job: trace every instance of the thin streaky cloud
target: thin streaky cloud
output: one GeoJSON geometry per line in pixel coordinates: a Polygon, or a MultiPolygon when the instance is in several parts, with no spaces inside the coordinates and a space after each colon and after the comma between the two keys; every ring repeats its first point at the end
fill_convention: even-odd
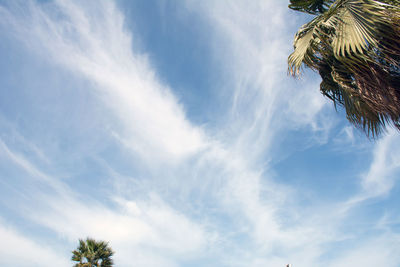
{"type": "Polygon", "coordinates": [[[22,41],[44,56],[50,56],[51,61],[61,65],[78,74],[92,81],[96,84],[94,88],[101,99],[114,111],[116,116],[125,122],[119,137],[134,150],[150,159],[154,157],[160,157],[166,159],[178,159],[183,156],[192,154],[207,145],[202,129],[194,126],[185,118],[183,107],[178,102],[167,87],[159,83],[145,56],[133,53],[131,47],[131,37],[126,32],[123,26],[123,18],[112,2],[100,1],[96,5],[88,3],[80,6],[76,3],[67,1],[56,1],[47,9],[43,9],[37,4],[30,2],[29,8],[32,16],[27,18],[14,18],[11,13],[6,16],[19,33],[22,41]],[[158,154],[145,155],[150,151],[158,150],[158,154]],[[95,12],[97,16],[93,16],[90,12],[95,12]]]}
{"type": "Polygon", "coordinates": [[[5,224],[0,220],[0,233],[1,237],[0,246],[0,263],[4,266],[55,266],[53,265],[62,266],[69,266],[69,261],[64,258],[62,254],[55,251],[51,248],[42,244],[38,244],[17,231],[12,227],[5,224]]]}

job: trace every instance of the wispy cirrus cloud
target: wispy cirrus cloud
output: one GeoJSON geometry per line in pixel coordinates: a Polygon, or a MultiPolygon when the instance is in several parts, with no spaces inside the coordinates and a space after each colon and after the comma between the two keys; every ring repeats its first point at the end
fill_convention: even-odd
{"type": "MultiPolygon", "coordinates": [[[[52,230],[72,244],[76,240],[85,236],[93,236],[97,238],[107,240],[112,243],[114,248],[120,252],[116,262],[127,265],[133,262],[141,263],[147,266],[154,266],[152,262],[168,262],[172,263],[180,259],[192,258],[189,254],[203,250],[212,237],[208,235],[202,225],[194,223],[184,215],[170,207],[156,195],[152,195],[150,199],[137,201],[128,200],[116,197],[110,205],[105,205],[98,201],[72,191],[68,185],[38,169],[34,164],[22,156],[11,150],[2,142],[2,152],[0,156],[4,157],[18,168],[25,172],[25,183],[30,185],[28,199],[21,199],[13,206],[18,208],[21,216],[37,224],[52,230]],[[153,251],[162,251],[169,256],[157,256],[153,251]],[[149,258],[143,258],[140,254],[153,255],[149,258]],[[32,180],[40,180],[37,182],[32,184],[32,180]]],[[[35,240],[23,237],[13,230],[1,229],[8,238],[10,250],[5,255],[13,255],[23,248],[30,248],[33,252],[20,259],[23,265],[30,259],[32,263],[42,260],[34,252],[39,252],[47,257],[55,257],[50,250],[35,244],[35,240]]],[[[22,185],[14,185],[15,190],[22,192],[26,186],[22,185]]],[[[58,260],[61,266],[67,266],[63,260],[58,260]]]]}
{"type": "Polygon", "coordinates": [[[386,233],[381,236],[368,239],[354,249],[346,251],[336,259],[327,265],[332,267],[337,266],[349,267],[357,265],[364,266],[375,266],[383,264],[385,266],[397,266],[400,259],[398,255],[399,249],[398,249],[400,241],[398,235],[393,233],[386,233]]]}
{"type": "Polygon", "coordinates": [[[145,55],[133,53],[131,38],[124,27],[124,19],[122,15],[116,8],[114,3],[101,1],[95,5],[91,3],[80,4],[62,0],[42,5],[30,1],[28,5],[29,17],[22,14],[15,16],[3,9],[2,12],[9,25],[13,25],[18,37],[29,47],[43,56],[49,58],[50,62],[61,65],[76,74],[90,80],[95,84],[92,88],[98,96],[114,113],[117,118],[124,122],[121,129],[113,133],[121,142],[147,158],[159,157],[171,160],[195,153],[208,144],[201,128],[194,126],[185,118],[184,109],[167,87],[159,82],[145,55]],[[148,155],[152,151],[157,151],[157,154],[148,155]]]}
{"type": "Polygon", "coordinates": [[[397,173],[400,167],[400,155],[399,151],[400,141],[395,131],[391,129],[388,134],[379,141],[374,149],[373,160],[367,173],[362,176],[362,187],[366,198],[383,196],[389,193],[393,187],[397,179],[397,173]]]}
{"type": "Polygon", "coordinates": [[[386,197],[390,194],[398,179],[398,173],[400,169],[400,156],[398,148],[400,141],[397,134],[394,129],[389,129],[388,133],[378,141],[373,149],[371,162],[367,171],[360,174],[360,191],[349,199],[344,206],[345,210],[357,207],[357,205],[361,205],[371,199],[382,198],[386,197]]]}
{"type": "Polygon", "coordinates": [[[0,234],[3,238],[0,242],[0,257],[1,255],[0,264],[7,266],[30,266],[34,265],[41,266],[54,266],[55,264],[58,266],[68,266],[68,260],[63,257],[63,254],[55,251],[50,247],[43,244],[38,244],[17,231],[12,227],[0,222],[0,234]]]}
{"type": "MultiPolygon", "coordinates": [[[[92,89],[118,119],[116,126],[110,132],[122,145],[155,164],[160,161],[190,159],[191,155],[199,154],[194,169],[188,169],[188,175],[200,178],[184,186],[189,194],[201,183],[205,185],[203,194],[198,197],[200,202],[208,198],[216,200],[216,206],[232,220],[244,215],[243,220],[233,227],[244,227],[244,237],[249,233],[257,245],[265,246],[267,239],[269,243],[278,241],[285,244],[290,232],[283,230],[279,222],[278,213],[286,201],[289,187],[280,185],[263,175],[265,169],[254,160],[271,145],[272,139],[279,132],[281,125],[275,131],[270,128],[277,120],[280,92],[273,89],[279,82],[275,77],[274,63],[283,56],[267,61],[254,61],[259,55],[267,57],[272,55],[253,39],[246,40],[247,29],[231,23],[233,19],[228,17],[220,24],[237,29],[231,36],[244,35],[238,41],[239,47],[248,58],[234,59],[243,62],[243,66],[256,65],[253,69],[243,72],[234,83],[242,86],[235,88],[236,94],[232,121],[237,130],[233,135],[225,133],[222,139],[207,135],[203,129],[190,123],[185,117],[184,109],[166,86],[160,83],[145,56],[132,52],[131,36],[125,32],[122,15],[111,2],[100,2],[95,6],[89,3],[83,5],[65,1],[58,1],[43,6],[31,2],[28,17],[19,17],[9,13],[7,17],[25,43],[41,55],[51,55],[49,60],[93,82],[92,89]],[[242,110],[250,103],[254,104],[252,109],[242,110]],[[249,91],[252,97],[244,97],[249,91]]],[[[56,201],[52,195],[46,202],[55,204],[44,209],[44,213],[31,219],[49,228],[76,238],[77,234],[94,233],[100,234],[101,230],[95,231],[96,227],[88,227],[99,220],[90,220],[89,224],[79,220],[73,223],[73,210],[81,210],[83,215],[94,209],[94,214],[109,214],[110,221],[104,225],[111,226],[113,221],[130,234],[128,225],[135,225],[135,220],[109,211],[103,207],[90,209],[68,196],[56,201]]],[[[179,183],[185,184],[185,177],[173,168],[167,178],[176,176],[177,185],[169,182],[163,184],[174,194],[182,194],[179,183]]],[[[157,185],[162,178],[156,178],[142,190],[165,191],[157,185]]],[[[221,231],[224,221],[218,218],[214,222],[214,231],[221,231]]],[[[112,230],[105,238],[114,240],[119,231],[112,230]]],[[[139,223],[138,228],[143,230],[131,234],[152,232],[139,223]]],[[[176,226],[189,224],[176,219],[172,225],[176,226]]],[[[203,234],[199,229],[199,243],[205,245],[203,234]]],[[[35,170],[25,160],[21,167],[35,170]]],[[[181,217],[165,210],[163,214],[177,218],[181,217]]],[[[158,238],[163,232],[158,232],[154,238],[158,238]]],[[[153,240],[150,233],[145,239],[153,240]]],[[[163,172],[154,171],[158,177],[163,172]]],[[[207,214],[200,221],[209,219],[207,214]]],[[[38,170],[30,175],[37,176],[38,170]]],[[[102,230],[108,227],[99,226],[102,230]]]]}

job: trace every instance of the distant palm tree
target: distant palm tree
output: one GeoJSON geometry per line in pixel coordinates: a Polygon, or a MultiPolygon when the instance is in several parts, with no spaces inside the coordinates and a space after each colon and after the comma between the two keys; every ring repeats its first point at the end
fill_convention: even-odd
{"type": "Polygon", "coordinates": [[[97,241],[88,237],[85,241],[81,239],[79,241],[79,245],[77,249],[73,251],[72,261],[79,262],[73,266],[76,267],[113,267],[113,261],[111,257],[114,253],[110,247],[109,247],[107,242],[103,241],[97,241]]]}
{"type": "Polygon", "coordinates": [[[322,79],[320,89],[323,94],[332,100],[335,105],[339,105],[345,108],[347,119],[357,127],[362,129],[370,136],[377,136],[384,130],[387,123],[394,124],[400,131],[400,0],[290,0],[289,8],[298,11],[314,15],[313,19],[301,27],[294,38],[294,52],[288,57],[289,72],[293,75],[298,75],[302,66],[304,65],[318,72],[322,79]]]}

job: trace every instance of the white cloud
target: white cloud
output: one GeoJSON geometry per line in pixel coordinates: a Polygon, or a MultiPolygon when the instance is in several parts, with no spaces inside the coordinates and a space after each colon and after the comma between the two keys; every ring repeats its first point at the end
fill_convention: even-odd
{"type": "Polygon", "coordinates": [[[386,195],[392,188],[398,177],[398,173],[400,166],[400,140],[396,131],[392,128],[389,133],[380,140],[374,148],[373,156],[373,160],[367,173],[362,178],[362,186],[366,197],[377,197],[386,195]]]}
{"type": "Polygon", "coordinates": [[[176,160],[199,151],[207,145],[207,141],[201,128],[193,126],[185,117],[184,108],[173,95],[168,87],[160,83],[144,55],[132,52],[131,34],[127,33],[124,27],[124,19],[122,15],[116,8],[114,3],[109,1],[96,1],[81,3],[61,0],[42,5],[29,2],[29,17],[19,17],[2,10],[5,15],[6,21],[15,26],[15,30],[28,47],[36,51],[45,57],[88,79],[95,84],[92,88],[112,111],[118,119],[124,122],[117,137],[132,149],[150,160],[156,158],[164,160],[176,160]]]}
{"type": "Polygon", "coordinates": [[[70,266],[70,262],[63,257],[64,255],[55,251],[49,247],[38,243],[17,232],[14,228],[1,223],[0,224],[0,234],[1,238],[0,243],[0,264],[3,266],[70,266]]]}
{"type": "Polygon", "coordinates": [[[355,141],[355,137],[354,130],[355,130],[353,126],[347,126],[343,128],[335,139],[335,143],[336,142],[340,145],[346,145],[351,144],[349,145],[354,145],[355,141]]]}
{"type": "Polygon", "coordinates": [[[184,258],[194,252],[199,253],[207,243],[206,233],[201,226],[191,222],[188,218],[169,207],[159,199],[156,201],[146,201],[136,202],[131,200],[119,199],[114,207],[108,207],[90,200],[85,203],[76,199],[55,197],[52,196],[44,198],[49,205],[44,204],[41,211],[36,211],[28,216],[33,220],[51,229],[72,241],[85,236],[90,236],[110,241],[116,249],[126,246],[134,250],[140,247],[147,247],[148,249],[161,250],[172,258],[184,258]]]}
{"type": "MultiPolygon", "coordinates": [[[[158,263],[163,262],[173,265],[177,260],[189,259],[202,252],[213,238],[203,226],[192,221],[184,215],[170,207],[154,194],[147,200],[135,201],[116,197],[111,205],[107,206],[76,192],[72,192],[67,185],[42,171],[23,156],[17,154],[2,142],[1,146],[7,159],[26,172],[25,181],[31,185],[33,180],[38,182],[30,186],[30,195],[34,197],[34,201],[25,201],[21,199],[15,204],[21,213],[22,217],[54,231],[65,240],[71,243],[83,237],[88,236],[109,241],[114,249],[119,252],[115,257],[116,261],[127,265],[138,262],[145,266],[154,266],[158,263]],[[148,255],[149,258],[133,257],[138,254],[143,255],[148,255]]],[[[14,244],[21,243],[22,248],[33,248],[34,252],[50,253],[44,248],[35,248],[32,242],[16,235],[13,231],[4,231],[13,243],[11,252],[3,252],[5,247],[0,248],[1,253],[18,253],[17,246],[14,250],[14,244]]],[[[29,255],[20,259],[25,265],[34,256],[29,255]]],[[[2,230],[0,226],[0,234],[2,230]]]]}
{"type": "MultiPolygon", "coordinates": [[[[317,129],[315,118],[324,106],[316,100],[311,102],[312,110],[298,114],[301,104],[297,103],[309,99],[310,91],[298,89],[293,93],[295,101],[290,102],[284,95],[293,91],[289,88],[280,88],[282,80],[287,78],[285,61],[288,44],[282,42],[280,34],[276,34],[279,29],[285,31],[281,17],[286,7],[275,7],[272,2],[261,3],[261,1],[248,6],[246,2],[230,3],[228,8],[221,4],[214,3],[212,18],[216,23],[217,28],[232,45],[228,46],[230,55],[238,55],[229,60],[224,61],[238,67],[232,71],[235,99],[233,115],[229,122],[237,131],[220,135],[231,142],[211,141],[213,138],[206,135],[202,129],[191,124],[186,118],[183,108],[165,85],[160,83],[145,56],[132,52],[131,36],[124,29],[122,14],[116,9],[113,3],[104,1],[81,4],[69,1],[58,1],[43,7],[32,3],[30,9],[33,18],[14,22],[28,46],[33,46],[42,54],[50,53],[52,60],[78,74],[94,82],[93,88],[116,115],[121,123],[122,127],[113,131],[114,135],[125,145],[156,164],[158,160],[182,159],[197,152],[208,161],[215,161],[212,166],[218,171],[207,178],[222,180],[222,194],[216,192],[224,206],[236,207],[239,212],[245,215],[252,225],[252,235],[258,242],[269,239],[279,240],[284,234],[280,228],[276,213],[284,204],[289,188],[277,184],[263,175],[265,168],[257,162],[260,155],[268,151],[268,157],[272,156],[270,149],[271,143],[278,135],[288,130],[287,118],[296,121],[295,125],[310,125],[312,129],[317,129]]],[[[69,216],[66,221],[73,220],[69,216]]]]}
{"type": "Polygon", "coordinates": [[[395,129],[389,129],[388,134],[384,136],[379,140],[376,143],[373,149],[372,156],[372,160],[367,171],[360,175],[360,191],[349,199],[343,206],[343,210],[348,210],[358,206],[359,205],[372,198],[384,197],[388,195],[397,181],[400,168],[400,140],[395,129]]]}
{"type": "Polygon", "coordinates": [[[186,1],[188,8],[198,11],[213,27],[216,37],[221,44],[215,47],[215,55],[225,71],[228,83],[224,93],[224,100],[232,99],[232,108],[231,115],[227,120],[227,128],[223,135],[224,139],[230,141],[229,146],[239,149],[242,155],[255,161],[261,158],[265,161],[265,156],[269,157],[280,150],[271,152],[272,146],[282,141],[292,131],[301,129],[308,134],[309,138],[322,143],[327,142],[327,134],[336,122],[333,109],[318,91],[318,78],[314,76],[314,81],[293,79],[287,75],[287,56],[292,49],[294,19],[290,22],[284,19],[290,15],[286,3],[274,1],[237,1],[233,2],[225,1],[203,1],[199,3],[195,1],[186,1]]]}
{"type": "Polygon", "coordinates": [[[279,185],[273,178],[267,164],[281,153],[279,147],[274,147],[291,131],[303,128],[319,141],[321,132],[325,136],[332,126],[331,113],[325,111],[327,104],[316,89],[317,83],[296,83],[300,88],[291,88],[290,78],[286,74],[286,59],[291,47],[293,33],[289,29],[290,23],[284,21],[287,11],[287,4],[274,1],[242,1],[228,2],[204,1],[200,3],[193,1],[187,1],[187,7],[196,10],[211,22],[222,45],[217,47],[216,55],[229,72],[228,77],[232,79],[227,93],[232,95],[232,110],[227,129],[222,135],[227,142],[227,148],[220,150],[219,156],[223,158],[218,161],[227,169],[226,178],[227,187],[225,197],[241,209],[241,213],[248,217],[254,226],[254,239],[273,241],[282,240],[285,231],[281,229],[278,214],[287,202],[287,196],[294,190],[288,186],[279,185]]]}
{"type": "Polygon", "coordinates": [[[0,139],[0,155],[5,155],[7,159],[25,171],[29,179],[34,179],[40,183],[44,183],[50,186],[54,190],[55,190],[59,193],[65,194],[66,188],[60,181],[51,177],[44,173],[40,170],[33,164],[21,154],[16,153],[18,152],[13,151],[4,143],[2,139],[0,139]]]}
{"type": "MultiPolygon", "coordinates": [[[[281,20],[288,17],[286,3],[273,1],[244,1],[226,2],[204,1],[200,3],[193,1],[187,1],[189,8],[196,9],[211,21],[224,46],[217,46],[219,58],[229,72],[232,86],[226,94],[232,94],[232,116],[226,136],[230,148],[221,154],[227,167],[233,173],[227,172],[227,186],[225,198],[229,199],[228,204],[236,210],[240,210],[237,220],[243,219],[242,214],[250,221],[249,231],[254,241],[267,249],[259,253],[266,255],[278,246],[285,251],[294,248],[297,266],[312,266],[324,252],[322,246],[341,238],[346,234],[339,230],[347,215],[339,211],[330,212],[330,203],[322,207],[323,212],[316,207],[310,209],[316,212],[311,220],[304,214],[291,222],[291,226],[285,227],[282,216],[289,215],[284,211],[294,208],[288,199],[298,197],[301,193],[290,187],[277,184],[266,166],[258,163],[260,158],[266,163],[270,158],[279,157],[279,147],[275,150],[273,144],[280,143],[290,131],[301,129],[313,138],[312,146],[327,142],[329,132],[338,121],[334,113],[333,107],[321,96],[316,82],[298,81],[292,83],[286,82],[286,58],[291,49],[293,34],[292,22],[281,20]]],[[[376,177],[380,182],[371,184],[370,178],[364,178],[364,186],[369,183],[372,188],[385,191],[393,185],[393,179],[386,179],[382,167],[389,168],[391,175],[397,168],[398,159],[396,149],[390,148],[390,156],[383,157],[382,153],[375,153],[375,160],[367,177],[376,177]]],[[[351,131],[345,131],[350,142],[354,138],[351,131]]],[[[249,252],[250,258],[257,258],[257,251],[249,252]]],[[[266,266],[270,266],[261,257],[260,261],[266,266]]],[[[340,202],[332,206],[341,206],[340,202]]],[[[294,209],[303,209],[298,206],[294,209]]],[[[254,266],[260,265],[254,262],[254,266]]]]}
{"type": "Polygon", "coordinates": [[[369,267],[382,266],[394,267],[398,266],[400,260],[399,251],[400,244],[400,240],[398,235],[392,233],[388,233],[376,238],[372,238],[363,242],[363,243],[353,247],[337,257],[337,258],[325,266],[335,267],[336,266],[346,267],[357,266],[369,267]]]}
{"type": "MultiPolygon", "coordinates": [[[[50,5],[45,8],[32,4],[31,8],[32,20],[25,21],[18,28],[30,37],[28,45],[34,45],[42,53],[50,53],[52,60],[89,79],[95,83],[94,89],[120,120],[122,128],[112,132],[122,143],[156,164],[158,160],[180,159],[200,152],[212,145],[202,156],[212,158],[214,151],[219,149],[218,141],[211,144],[202,129],[191,124],[185,117],[184,110],[166,86],[159,83],[145,56],[132,52],[131,36],[123,29],[123,17],[111,2],[102,1],[94,3],[90,2],[83,5],[68,1],[57,1],[55,5],[50,5]]],[[[243,81],[242,85],[260,98],[253,110],[238,110],[244,118],[238,123],[238,127],[249,127],[239,131],[239,142],[235,142],[231,149],[222,148],[217,168],[223,168],[225,188],[222,200],[233,199],[228,205],[240,206],[239,211],[244,213],[254,225],[254,237],[260,240],[268,237],[279,238],[279,229],[274,213],[277,203],[274,199],[279,193],[283,199],[286,191],[272,192],[279,187],[271,181],[260,182],[262,169],[254,171],[249,159],[243,159],[243,155],[251,148],[255,151],[245,156],[253,159],[260,154],[280,129],[272,131],[272,125],[280,120],[275,118],[282,103],[283,90],[275,90],[279,81],[277,72],[284,72],[285,67],[275,68],[276,62],[282,58],[286,50],[275,56],[277,49],[265,49],[266,45],[280,46],[279,39],[271,40],[269,36],[259,33],[265,29],[257,21],[266,14],[258,13],[256,19],[250,8],[247,13],[243,13],[240,5],[233,4],[229,6],[238,13],[233,12],[216,15],[224,30],[230,33],[238,45],[233,47],[244,57],[233,59],[244,64],[238,69],[245,72],[238,79],[243,81]],[[253,24],[248,27],[244,23],[246,18],[252,18],[253,24]],[[260,199],[263,192],[268,194],[267,200],[260,199]],[[244,69],[254,64],[250,70],[244,69]],[[242,112],[249,112],[249,117],[242,112]]],[[[122,225],[135,224],[133,219],[122,217],[114,218],[111,212],[109,221],[120,220],[122,225]]],[[[272,25],[280,26],[279,16],[275,14],[272,25]]],[[[238,95],[239,99],[248,93],[243,91],[238,95]]],[[[74,218],[66,216],[65,221],[70,222],[74,218]]],[[[226,9],[219,7],[215,10],[221,12],[226,9]]],[[[82,229],[95,231],[96,227],[82,229]]],[[[253,103],[255,98],[246,98],[253,103]]],[[[56,214],[54,219],[63,217],[56,214]]],[[[240,107],[248,102],[240,102],[240,107]]],[[[321,107],[317,107],[314,112],[319,111],[321,107]]],[[[100,223],[97,227],[104,228],[100,223]]],[[[258,8],[258,3],[252,7],[258,8]]],[[[272,21],[263,19],[266,23],[272,21]]],[[[60,225],[61,221],[53,224],[60,225]]],[[[69,229],[67,224],[64,229],[69,229]]]]}

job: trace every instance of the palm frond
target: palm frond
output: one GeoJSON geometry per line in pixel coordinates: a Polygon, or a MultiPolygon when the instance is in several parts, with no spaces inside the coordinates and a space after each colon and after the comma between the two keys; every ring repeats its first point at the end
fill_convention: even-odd
{"type": "Polygon", "coordinates": [[[288,57],[289,72],[293,75],[299,74],[302,64],[320,73],[322,80],[320,89],[323,94],[332,100],[335,106],[339,105],[345,108],[348,120],[357,127],[362,129],[369,135],[375,137],[383,131],[388,123],[392,124],[400,129],[400,10],[400,0],[375,1],[371,0],[335,0],[324,13],[319,15],[310,22],[301,27],[295,37],[293,53],[288,57]]]}
{"type": "Polygon", "coordinates": [[[316,14],[320,14],[327,10],[329,6],[334,0],[290,0],[289,8],[298,11],[304,12],[306,13],[315,15],[316,14]]]}

